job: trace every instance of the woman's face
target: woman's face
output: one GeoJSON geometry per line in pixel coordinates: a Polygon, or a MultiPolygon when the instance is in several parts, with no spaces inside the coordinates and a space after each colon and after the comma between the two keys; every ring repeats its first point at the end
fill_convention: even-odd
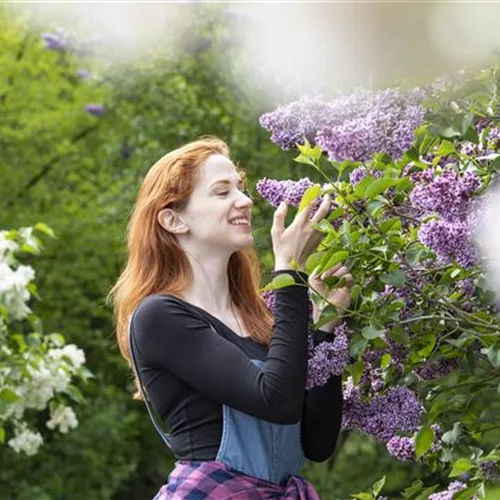
{"type": "Polygon", "coordinates": [[[235,166],[228,157],[218,154],[213,154],[200,166],[200,175],[193,191],[186,206],[178,212],[183,221],[190,230],[183,236],[189,241],[191,249],[195,244],[202,251],[209,251],[213,248],[227,250],[231,253],[249,246],[253,245],[253,237],[251,233],[251,208],[253,204],[252,200],[242,191],[243,187],[235,166]]]}

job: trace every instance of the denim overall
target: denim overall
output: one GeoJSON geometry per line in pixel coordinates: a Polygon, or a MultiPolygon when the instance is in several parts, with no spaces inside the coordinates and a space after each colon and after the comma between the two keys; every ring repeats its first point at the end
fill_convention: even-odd
{"type": "MultiPolygon", "coordinates": [[[[219,449],[215,460],[223,463],[228,466],[245,474],[278,484],[286,482],[288,476],[298,474],[304,464],[305,459],[301,443],[301,427],[300,422],[289,425],[276,424],[248,415],[223,404],[223,430],[219,449]]],[[[150,404],[139,376],[138,364],[132,346],[130,335],[130,321],[129,324],[129,341],[131,356],[140,385],[142,394],[152,421],[163,440],[170,447],[170,435],[164,432],[159,424],[150,404]]],[[[257,366],[261,368],[265,361],[257,360],[251,360],[257,366]]],[[[214,327],[210,325],[213,331],[217,333],[214,327]]]]}

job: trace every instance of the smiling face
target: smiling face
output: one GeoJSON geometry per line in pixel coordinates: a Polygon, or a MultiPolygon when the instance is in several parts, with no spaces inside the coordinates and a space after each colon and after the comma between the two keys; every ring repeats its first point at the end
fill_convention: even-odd
{"type": "Polygon", "coordinates": [[[253,204],[252,200],[242,191],[243,185],[236,168],[229,158],[220,154],[213,154],[200,166],[200,175],[186,206],[178,211],[178,216],[189,230],[180,235],[180,240],[199,252],[210,252],[214,249],[226,250],[230,253],[253,245],[253,238],[251,232],[251,208],[253,204]]]}

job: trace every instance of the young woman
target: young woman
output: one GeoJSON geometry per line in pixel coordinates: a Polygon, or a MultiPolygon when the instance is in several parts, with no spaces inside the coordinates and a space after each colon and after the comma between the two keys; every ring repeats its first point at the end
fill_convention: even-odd
{"type": "MultiPolygon", "coordinates": [[[[325,386],[305,392],[308,340],[309,304],[304,263],[322,237],[312,226],[328,214],[330,202],[327,196],[313,215],[314,203],[299,213],[288,227],[283,226],[287,208],[285,203],[276,210],[271,233],[275,262],[275,274],[286,273],[293,277],[295,284],[276,291],[274,319],[270,314],[258,292],[260,271],[252,246],[251,217],[252,200],[243,192],[243,179],[230,159],[227,145],[215,137],[205,137],[167,154],[154,165],[144,179],[128,228],[128,262],[113,290],[119,347],[124,356],[133,366],[149,410],[149,399],[157,415],[169,426],[171,434],[163,433],[150,412],[153,421],[176,457],[176,466],[154,499],[318,499],[311,484],[297,475],[306,458],[321,462],[332,455],[340,429],[342,397],[339,377],[332,377],[325,386]]],[[[348,288],[338,291],[333,298],[340,308],[347,307],[350,297],[348,288]]],[[[316,344],[332,336],[330,332],[313,333],[316,344]]],[[[322,280],[317,276],[310,281],[320,291],[326,292],[322,280]]],[[[345,267],[329,272],[350,279],[345,267]]]]}

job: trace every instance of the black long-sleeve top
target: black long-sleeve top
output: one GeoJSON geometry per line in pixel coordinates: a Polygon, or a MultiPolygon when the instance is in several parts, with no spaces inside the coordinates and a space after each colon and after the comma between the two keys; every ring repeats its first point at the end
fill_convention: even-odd
{"type": "MultiPolygon", "coordinates": [[[[177,459],[202,460],[215,460],[222,435],[222,404],[261,419],[282,424],[292,424],[301,420],[301,439],[305,457],[315,461],[323,461],[332,454],[339,434],[342,414],[341,377],[332,377],[325,386],[305,391],[307,363],[308,303],[307,287],[294,285],[275,291],[275,316],[272,340],[268,347],[258,343],[249,337],[241,337],[208,312],[171,295],[151,295],[140,303],[131,321],[131,337],[138,362],[141,378],[154,408],[170,429],[172,449],[177,459]],[[263,360],[265,364],[260,368],[252,363],[251,359],[263,360]]],[[[329,334],[325,332],[314,332],[315,343],[325,340],[329,334]]],[[[287,271],[298,282],[304,278],[297,273],[287,271]]]]}

